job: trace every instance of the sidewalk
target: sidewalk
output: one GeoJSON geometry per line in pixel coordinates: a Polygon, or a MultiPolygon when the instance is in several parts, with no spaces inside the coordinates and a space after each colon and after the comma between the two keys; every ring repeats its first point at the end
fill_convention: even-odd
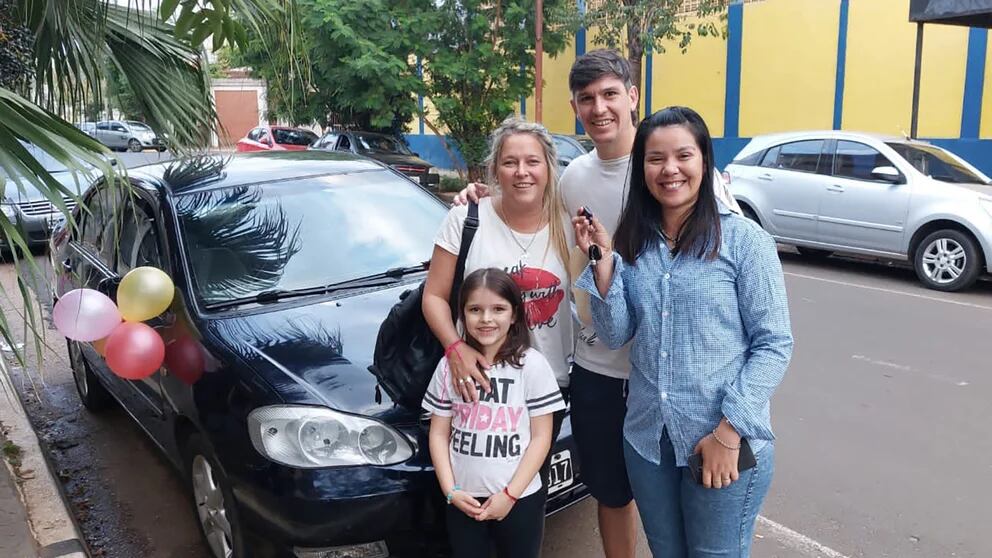
{"type": "Polygon", "coordinates": [[[87,558],[82,537],[67,507],[56,480],[51,472],[43,450],[15,389],[0,369],[0,448],[3,448],[0,469],[0,558],[87,558]]]}
{"type": "MultiPolygon", "coordinates": [[[[38,556],[37,546],[28,526],[27,514],[19,495],[10,469],[6,464],[0,467],[0,556],[12,558],[23,558],[38,556]]],[[[0,445],[5,460],[19,461],[19,452],[17,446],[10,444],[0,431],[0,445]]]]}

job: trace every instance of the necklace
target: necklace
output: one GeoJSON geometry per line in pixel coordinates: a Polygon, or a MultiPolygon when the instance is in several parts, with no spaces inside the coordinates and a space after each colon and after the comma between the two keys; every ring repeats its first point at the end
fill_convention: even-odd
{"type": "Polygon", "coordinates": [[[518,233],[511,228],[507,222],[502,210],[502,204],[500,204],[497,214],[509,233],[514,242],[521,249],[521,259],[526,262],[529,256],[529,251],[543,227],[541,227],[531,235],[530,240],[525,247],[518,239],[517,236],[518,233]]]}
{"type": "Polygon", "coordinates": [[[674,237],[670,237],[664,230],[665,229],[661,228],[660,232],[663,238],[674,246],[677,246],[681,235],[681,229],[674,237]]]}

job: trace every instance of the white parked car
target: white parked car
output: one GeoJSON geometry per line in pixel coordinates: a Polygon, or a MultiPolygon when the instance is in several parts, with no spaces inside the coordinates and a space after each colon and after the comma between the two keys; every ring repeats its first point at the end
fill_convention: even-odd
{"type": "Polygon", "coordinates": [[[725,169],[731,190],[746,215],[760,223],[779,242],[797,246],[801,254],[823,257],[837,251],[911,261],[920,281],[929,288],[952,292],[970,287],[982,272],[992,270],[992,180],[955,154],[927,142],[845,131],[813,131],[756,136],[725,169]]]}

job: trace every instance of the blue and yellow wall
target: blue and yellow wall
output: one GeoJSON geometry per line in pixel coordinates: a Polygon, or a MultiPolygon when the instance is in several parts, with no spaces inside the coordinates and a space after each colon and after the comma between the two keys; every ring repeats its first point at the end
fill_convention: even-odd
{"type": "MultiPolygon", "coordinates": [[[[838,129],[906,135],[910,132],[916,25],[908,21],[909,0],[760,0],[730,5],[726,20],[727,38],[695,36],[684,55],[674,41],[661,52],[648,52],[642,65],[642,115],[675,104],[691,106],[705,118],[714,137],[718,166],[724,166],[753,135],[794,130],[838,129]]],[[[919,136],[958,153],[992,176],[992,80],[987,30],[937,25],[925,25],[919,113],[919,136]]],[[[544,124],[553,132],[569,134],[583,133],[568,104],[567,73],[575,57],[594,47],[594,30],[581,30],[562,54],[544,59],[544,124]]],[[[437,139],[420,122],[412,123],[408,141],[437,166],[449,168],[453,165],[437,139]]],[[[529,97],[520,103],[520,114],[533,119],[534,99],[529,97]]]]}

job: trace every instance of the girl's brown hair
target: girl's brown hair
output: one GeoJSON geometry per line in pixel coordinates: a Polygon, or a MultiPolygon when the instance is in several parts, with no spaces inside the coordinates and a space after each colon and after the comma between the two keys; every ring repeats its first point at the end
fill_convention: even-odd
{"type": "MultiPolygon", "coordinates": [[[[530,346],[529,334],[521,292],[518,286],[506,272],[497,268],[483,268],[473,272],[464,279],[459,292],[459,314],[463,324],[467,323],[465,316],[465,307],[471,294],[480,289],[487,289],[510,303],[513,319],[504,342],[498,351],[492,364],[507,363],[516,368],[521,368],[523,355],[530,346]]],[[[477,351],[482,352],[482,346],[466,330],[465,335],[465,342],[477,351]]]]}

